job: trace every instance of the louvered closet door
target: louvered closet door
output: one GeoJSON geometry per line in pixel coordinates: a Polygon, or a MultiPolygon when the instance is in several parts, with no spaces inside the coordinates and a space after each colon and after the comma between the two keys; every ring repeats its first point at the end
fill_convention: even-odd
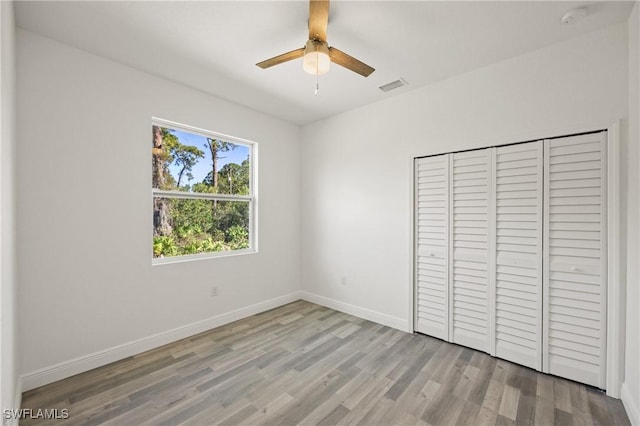
{"type": "Polygon", "coordinates": [[[543,141],[496,148],[495,175],[496,208],[495,309],[495,355],[538,370],[542,367],[542,268],[543,141]]]}
{"type": "Polygon", "coordinates": [[[415,168],[416,208],[416,316],[415,326],[416,331],[446,340],[448,339],[448,231],[449,155],[440,155],[416,160],[415,168]]]}
{"type": "Polygon", "coordinates": [[[452,229],[450,255],[450,341],[484,351],[489,351],[490,345],[489,325],[488,314],[490,310],[488,294],[490,270],[489,253],[489,224],[491,200],[491,148],[460,153],[451,154],[451,178],[450,225],[452,229]]]}
{"type": "Polygon", "coordinates": [[[603,388],[605,387],[606,321],[606,240],[606,132],[576,136],[545,141],[545,233],[544,244],[545,259],[544,294],[544,371],[603,388]]]}

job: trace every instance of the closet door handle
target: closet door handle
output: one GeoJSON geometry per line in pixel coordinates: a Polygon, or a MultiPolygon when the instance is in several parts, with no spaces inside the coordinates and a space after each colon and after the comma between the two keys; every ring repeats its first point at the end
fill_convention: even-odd
{"type": "Polygon", "coordinates": [[[431,257],[435,257],[435,253],[434,252],[430,252],[429,255],[431,257]]]}

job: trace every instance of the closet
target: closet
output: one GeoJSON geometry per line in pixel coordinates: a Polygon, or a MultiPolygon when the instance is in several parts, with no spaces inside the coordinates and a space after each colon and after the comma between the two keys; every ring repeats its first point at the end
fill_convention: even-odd
{"type": "Polygon", "coordinates": [[[469,347],[539,370],[599,387],[605,388],[606,320],[606,228],[606,131],[588,134],[418,158],[415,165],[415,331],[469,347]]]}

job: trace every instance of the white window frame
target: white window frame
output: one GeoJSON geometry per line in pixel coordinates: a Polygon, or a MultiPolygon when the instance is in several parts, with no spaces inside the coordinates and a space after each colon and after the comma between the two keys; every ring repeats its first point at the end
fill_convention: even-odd
{"type": "MultiPolygon", "coordinates": [[[[156,189],[151,185],[151,206],[155,197],[190,199],[204,199],[214,201],[241,201],[249,203],[249,247],[245,249],[202,253],[158,258],[154,258],[152,249],[152,265],[161,265],[188,261],[258,253],[258,232],[257,219],[258,207],[257,162],[258,146],[256,142],[171,121],[159,118],[153,117],[151,125],[165,128],[179,130],[210,138],[221,139],[225,141],[250,147],[250,170],[249,195],[212,194],[204,193],[192,193],[180,191],[172,191],[156,189]]],[[[151,220],[151,236],[148,241],[153,241],[153,220],[151,220]]],[[[148,164],[153,164],[150,160],[148,164]]]]}

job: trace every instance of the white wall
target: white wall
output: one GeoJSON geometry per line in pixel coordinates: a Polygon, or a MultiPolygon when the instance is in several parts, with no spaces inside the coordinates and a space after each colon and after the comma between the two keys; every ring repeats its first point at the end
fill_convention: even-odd
{"type": "Polygon", "coordinates": [[[640,424],[640,350],[639,346],[640,338],[640,319],[638,309],[640,305],[640,279],[638,265],[640,259],[639,234],[640,216],[639,211],[640,187],[639,183],[640,147],[639,125],[640,115],[639,103],[640,81],[639,65],[640,37],[639,33],[640,21],[640,5],[636,4],[628,21],[628,52],[629,64],[628,81],[629,89],[628,106],[629,110],[628,131],[628,174],[627,199],[628,207],[627,224],[627,255],[629,260],[627,264],[627,296],[626,351],[625,356],[626,362],[624,383],[622,387],[621,398],[633,424],[640,424]]]}
{"type": "Polygon", "coordinates": [[[216,325],[239,316],[297,299],[299,287],[299,127],[64,45],[20,29],[17,33],[18,150],[17,155],[18,246],[20,286],[20,336],[22,368],[26,389],[216,325]],[[151,266],[151,116],[163,118],[251,140],[259,143],[259,254],[151,266]],[[219,296],[212,299],[209,295],[211,285],[219,286],[219,296]]]}
{"type": "Polygon", "coordinates": [[[303,289],[312,299],[334,306],[341,306],[401,328],[412,329],[412,308],[410,304],[412,288],[411,226],[412,157],[527,140],[607,127],[616,120],[627,116],[627,25],[622,23],[469,73],[303,127],[302,160],[302,253],[303,289]],[[348,283],[341,285],[343,275],[348,283]]]}
{"type": "Polygon", "coordinates": [[[19,408],[20,404],[20,388],[17,345],[17,290],[15,226],[15,181],[14,177],[15,119],[15,31],[13,2],[4,1],[0,3],[0,97],[1,101],[0,112],[0,292],[1,313],[0,350],[1,377],[0,398],[3,409],[19,408]]]}

